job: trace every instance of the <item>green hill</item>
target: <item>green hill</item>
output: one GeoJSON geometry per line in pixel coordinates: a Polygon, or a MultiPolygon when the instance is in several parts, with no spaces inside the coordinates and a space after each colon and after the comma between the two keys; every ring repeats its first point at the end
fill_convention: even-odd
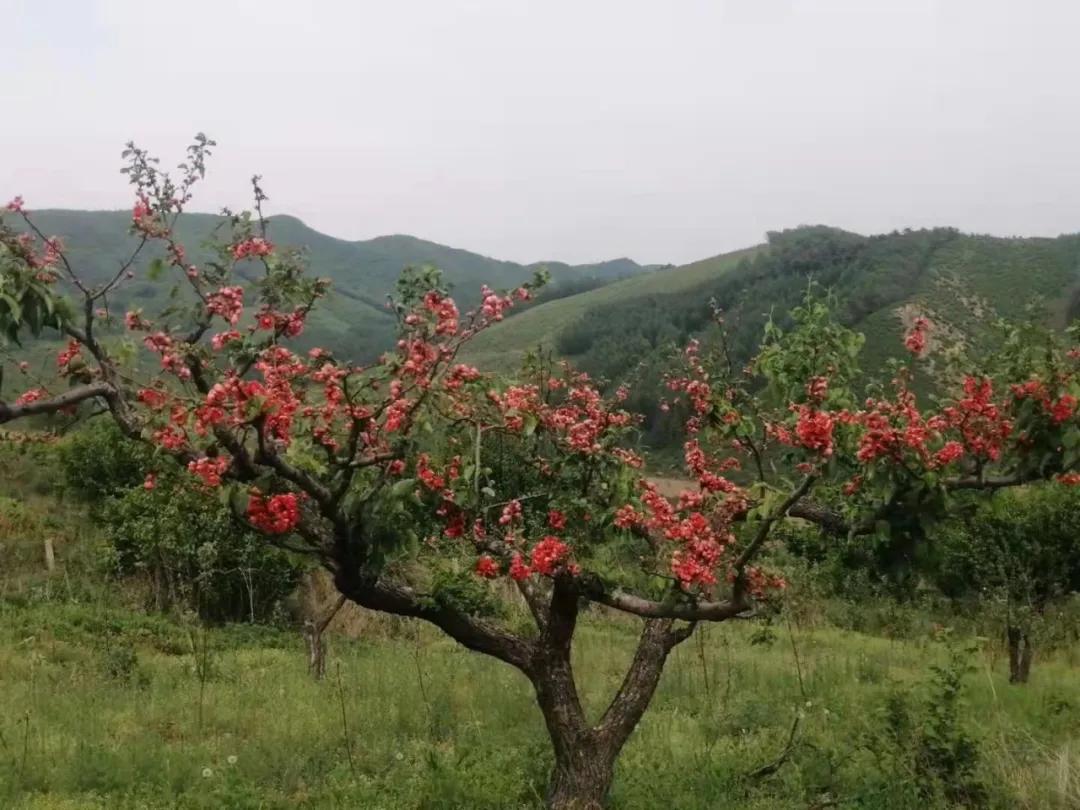
{"type": "Polygon", "coordinates": [[[868,336],[862,363],[871,371],[902,351],[901,334],[916,315],[926,315],[935,323],[935,341],[979,351],[993,350],[991,323],[998,316],[1020,318],[1031,301],[1042,300],[1046,320],[1060,327],[1079,309],[1077,298],[1080,291],[1080,235],[1024,239],[970,235],[943,228],[864,236],[821,225],[769,233],[767,244],[608,285],[603,288],[539,306],[487,331],[471,345],[469,358],[482,366],[506,368],[519,362],[526,353],[541,347],[573,361],[577,367],[608,380],[636,382],[633,406],[647,414],[651,441],[662,444],[674,437],[673,429],[657,409],[660,379],[670,347],[710,333],[712,301],[722,309],[737,361],[749,358],[770,312],[782,323],[813,280],[836,295],[842,319],[868,336]]]}
{"type": "MultiPolygon", "coordinates": [[[[485,283],[497,288],[516,286],[531,278],[536,268],[546,266],[553,277],[545,296],[551,298],[568,295],[651,270],[625,258],[594,264],[574,266],[559,262],[525,265],[496,259],[404,235],[384,236],[364,241],[347,241],[322,234],[292,216],[270,217],[270,239],[280,244],[307,248],[313,271],[332,280],[331,295],[311,320],[303,342],[331,346],[360,358],[379,352],[391,343],[395,324],[383,305],[405,266],[431,264],[439,267],[452,290],[466,304],[476,300],[479,287],[485,283]]],[[[36,224],[47,234],[61,236],[76,267],[94,284],[111,277],[135,244],[127,233],[131,215],[127,212],[43,210],[33,212],[36,224]]],[[[141,280],[125,286],[110,303],[115,310],[139,305],[151,310],[166,299],[170,285],[141,280]]],[[[178,235],[197,265],[203,257],[199,247],[222,219],[210,214],[187,214],[178,222],[178,235]]],[[[147,251],[141,258],[143,266],[156,254],[147,251]]]]}

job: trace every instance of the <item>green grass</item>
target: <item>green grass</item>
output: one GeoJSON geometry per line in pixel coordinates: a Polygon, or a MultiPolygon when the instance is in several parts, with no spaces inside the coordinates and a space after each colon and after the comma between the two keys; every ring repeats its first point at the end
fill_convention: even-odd
{"type": "MultiPolygon", "coordinates": [[[[309,807],[408,808],[539,807],[549,761],[546,738],[526,680],[508,667],[462,649],[423,627],[405,624],[394,639],[333,640],[327,680],[316,684],[308,676],[296,633],[239,627],[209,630],[211,675],[203,692],[184,625],[105,606],[31,600],[0,606],[0,803],[8,808],[309,807]],[[126,679],[108,673],[117,649],[135,648],[137,661],[126,679]]],[[[803,686],[785,629],[769,644],[750,644],[759,627],[742,624],[712,628],[677,651],[670,662],[656,699],[620,760],[612,801],[617,808],[804,808],[829,796],[845,807],[927,807],[894,770],[883,770],[869,741],[879,738],[885,702],[891,693],[918,696],[942,649],[928,638],[890,641],[818,625],[794,629],[803,686]],[[783,751],[795,712],[802,714],[793,755],[774,775],[757,783],[743,777],[783,751]]],[[[1080,651],[1073,649],[1039,661],[1032,685],[1012,688],[1003,680],[1001,661],[988,649],[969,678],[964,720],[984,752],[980,772],[997,807],[1075,807],[1080,794],[1080,651]]],[[[631,650],[634,628],[591,619],[581,633],[576,665],[588,709],[596,715],[621,678],[631,650]]]]}
{"type": "MultiPolygon", "coordinates": [[[[504,664],[464,650],[425,625],[406,621],[370,621],[359,641],[334,635],[324,683],[310,680],[300,636],[296,629],[241,625],[203,629],[189,619],[144,613],[137,587],[105,579],[96,567],[98,538],[77,505],[60,502],[43,447],[0,456],[10,474],[0,479],[0,807],[21,810],[204,808],[374,808],[378,810],[540,807],[552,757],[528,681],[504,664]],[[45,533],[55,538],[58,565],[51,577],[44,572],[40,550],[45,533]]],[[[945,661],[944,645],[932,639],[932,614],[894,605],[833,603],[796,584],[789,601],[792,633],[783,619],[769,627],[759,622],[707,626],[672,655],[655,699],[619,761],[611,804],[619,810],[722,808],[944,808],[946,804],[918,795],[912,764],[886,734],[887,707],[904,700],[918,726],[933,695],[931,666],[945,661]],[[775,760],[785,748],[796,712],[802,716],[789,759],[770,777],[749,780],[747,773],[775,760]]],[[[960,727],[978,742],[978,775],[994,808],[1076,808],[1080,802],[1080,643],[1039,654],[1030,686],[1007,685],[1001,645],[982,640],[966,685],[960,727]]],[[[575,648],[575,666],[587,711],[597,718],[621,680],[632,652],[638,625],[590,613],[584,618],[575,648]]],[[[981,627],[957,626],[959,644],[973,644],[981,627]]]]}

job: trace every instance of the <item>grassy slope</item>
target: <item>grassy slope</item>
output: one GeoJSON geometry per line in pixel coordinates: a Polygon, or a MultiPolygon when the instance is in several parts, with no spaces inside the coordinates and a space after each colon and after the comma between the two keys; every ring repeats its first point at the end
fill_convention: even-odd
{"type": "Polygon", "coordinates": [[[540,305],[481,334],[468,347],[468,359],[484,368],[507,369],[516,367],[526,353],[539,347],[550,348],[560,331],[583,317],[593,308],[612,305],[653,294],[674,292],[693,288],[737,266],[743,259],[753,257],[763,249],[760,245],[692,263],[681,267],[657,271],[622,280],[588,292],[540,305]]]}

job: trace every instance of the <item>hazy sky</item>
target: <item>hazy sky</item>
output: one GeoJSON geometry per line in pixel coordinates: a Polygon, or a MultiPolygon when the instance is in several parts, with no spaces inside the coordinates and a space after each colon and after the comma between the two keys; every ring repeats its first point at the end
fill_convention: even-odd
{"type": "Polygon", "coordinates": [[[538,0],[391,0],[340,2],[253,0],[0,0],[4,73],[0,95],[0,198],[22,193],[31,207],[118,208],[131,204],[119,167],[119,149],[132,137],[174,165],[190,135],[203,129],[220,143],[197,203],[202,211],[246,204],[248,175],[262,172],[274,211],[293,213],[324,232],[349,239],[404,232],[507,259],[588,261],[627,255],[643,262],[684,262],[760,241],[765,230],[823,222],[867,233],[938,224],[997,234],[1053,234],[1080,229],[1080,3],[1031,0],[727,0],[538,0]]]}

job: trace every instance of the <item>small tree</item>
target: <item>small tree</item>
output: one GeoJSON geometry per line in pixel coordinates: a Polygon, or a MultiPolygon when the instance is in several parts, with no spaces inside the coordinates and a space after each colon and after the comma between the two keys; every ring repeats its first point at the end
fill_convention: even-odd
{"type": "MultiPolygon", "coordinates": [[[[51,392],[39,384],[0,408],[0,422],[82,406],[105,409],[125,434],[177,459],[208,488],[220,488],[237,515],[277,545],[311,555],[332,572],[338,591],[360,606],[429,622],[463,645],[516,667],[532,684],[554,749],[554,766],[546,800],[551,808],[599,807],[608,793],[617,756],[650,703],[669,653],[703,621],[720,622],[753,612],[755,599],[785,583],[757,565],[776,523],[795,516],[852,538],[895,526],[904,531],[948,510],[951,492],[990,491],[1047,476],[1076,480],[1075,361],[1050,344],[1036,355],[1014,344],[997,372],[972,363],[933,411],[919,409],[906,365],[867,401],[855,393],[864,386],[856,364],[862,338],[832,322],[824,301],[798,308],[790,334],[769,326],[760,352],[745,373],[730,364],[722,342],[708,357],[692,343],[667,386],[688,404],[686,465],[696,484],[671,502],[641,475],[642,459],[628,447],[637,420],[621,406],[626,390],[605,397],[585,375],[539,365],[522,384],[499,380],[457,361],[467,341],[531,291],[529,284],[508,295],[484,288],[479,307],[462,315],[431,272],[405,275],[395,305],[402,333],[394,349],[370,365],[358,366],[321,348],[299,357],[285,345],[299,333],[328,284],[305,273],[302,254],[273,244],[257,177],[254,213],[227,214],[198,263],[176,239],[174,230],[214,144],[200,135],[175,181],[134,145],[124,152],[136,196],[132,217],[133,252],[112,277],[91,286],[61,244],[36,229],[20,198],[9,205],[24,230],[0,229],[0,334],[57,330],[67,342],[56,361],[71,387],[51,392]],[[599,717],[589,717],[580,700],[570,657],[578,618],[590,604],[642,618],[642,632],[623,681],[599,717]],[[175,276],[177,293],[163,313],[126,312],[122,324],[160,359],[160,371],[144,381],[122,362],[124,337],[112,337],[110,301],[129,279],[164,270],[175,276]],[[513,630],[492,580],[508,576],[535,624],[530,633],[513,630]],[[163,249],[144,271],[139,256],[152,243],[163,249]]],[[[929,325],[920,320],[906,341],[914,356],[923,354],[929,325]]]]}
{"type": "Polygon", "coordinates": [[[1080,591],[1080,492],[1052,485],[1004,493],[963,521],[951,521],[936,538],[935,575],[940,587],[949,597],[974,598],[983,610],[988,600],[999,598],[1003,601],[1005,633],[1009,649],[1010,682],[1027,683],[1034,653],[1034,626],[1054,602],[1080,591]]]}

